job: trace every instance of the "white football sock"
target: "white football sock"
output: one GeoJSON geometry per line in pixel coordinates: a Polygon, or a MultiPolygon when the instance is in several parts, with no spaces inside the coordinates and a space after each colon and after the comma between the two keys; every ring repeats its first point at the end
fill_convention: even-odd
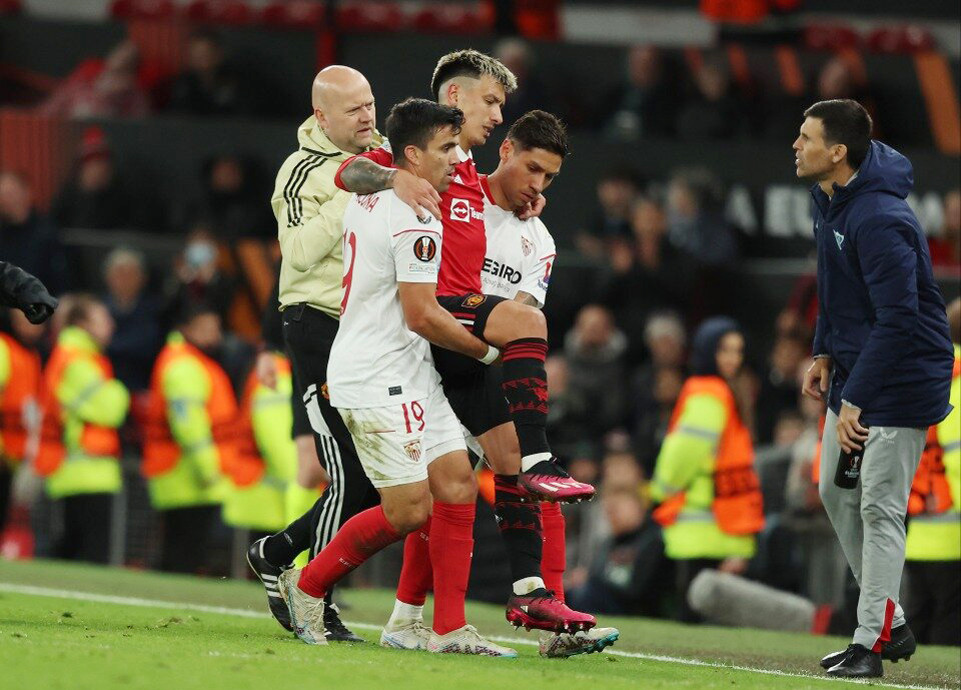
{"type": "Polygon", "coordinates": [[[521,462],[521,471],[526,472],[536,464],[542,461],[549,461],[553,455],[549,452],[537,453],[522,457],[521,462]]]}
{"type": "Polygon", "coordinates": [[[544,581],[541,577],[535,577],[529,577],[518,580],[513,583],[513,591],[515,595],[525,595],[539,588],[546,588],[544,581]]]}

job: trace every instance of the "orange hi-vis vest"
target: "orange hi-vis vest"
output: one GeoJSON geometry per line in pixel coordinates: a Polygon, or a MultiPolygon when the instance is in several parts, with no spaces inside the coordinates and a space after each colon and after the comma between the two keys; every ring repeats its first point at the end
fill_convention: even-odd
{"type": "Polygon", "coordinates": [[[202,364],[211,381],[211,392],[206,404],[206,409],[210,422],[213,442],[217,449],[221,471],[225,472],[236,464],[239,445],[239,418],[236,400],[230,380],[223,368],[196,347],[182,341],[167,344],[158,356],[152,374],[149,403],[144,425],[144,437],[142,473],[148,479],[164,475],[175,467],[181,458],[182,450],[172,435],[167,416],[167,402],[164,396],[162,382],[165,368],[176,359],[182,357],[192,357],[202,364]]]}
{"type": "MultiPolygon", "coordinates": [[[[723,402],[727,416],[726,425],[719,439],[713,472],[714,494],[711,508],[720,529],[729,535],[752,535],[762,530],[764,524],[763,503],[759,480],[753,466],[754,451],[749,431],[741,419],[732,391],[722,378],[714,376],[696,376],[688,379],[682,389],[669,423],[668,435],[674,430],[688,398],[695,395],[709,395],[723,402]]],[[[676,521],[685,505],[686,494],[682,492],[664,501],[654,512],[653,516],[663,526],[668,526],[676,521]]]]}
{"type": "MultiPolygon", "coordinates": [[[[944,452],[938,440],[938,425],[932,425],[928,430],[925,446],[917,472],[912,483],[908,506],[908,515],[935,515],[943,513],[953,506],[953,502],[944,464],[942,460],[944,452]]],[[[952,376],[956,379],[961,375],[961,359],[955,358],[952,376]]]]}
{"type": "Polygon", "coordinates": [[[16,463],[21,461],[25,458],[30,431],[25,424],[26,406],[38,403],[41,383],[41,364],[39,355],[21,344],[9,334],[0,333],[0,337],[8,349],[10,362],[10,376],[0,398],[0,440],[3,454],[7,460],[16,463]]]}
{"type": "MultiPolygon", "coordinates": [[[[43,373],[41,393],[41,407],[43,415],[40,443],[34,465],[37,474],[48,477],[54,474],[65,461],[67,453],[64,441],[64,412],[57,397],[57,390],[65,371],[72,361],[79,357],[88,357],[99,367],[105,379],[113,379],[113,368],[108,358],[102,354],[94,354],[63,344],[58,344],[54,349],[43,373]]],[[[87,456],[102,458],[118,458],[120,453],[120,441],[116,429],[84,422],[79,441],[80,450],[87,456]]]]}
{"type": "MultiPolygon", "coordinates": [[[[238,452],[233,456],[231,463],[223,468],[224,473],[229,476],[234,485],[238,487],[244,487],[251,486],[259,482],[265,473],[266,465],[258,450],[251,423],[254,394],[260,382],[255,371],[251,371],[246,383],[241,404],[239,439],[240,439],[238,452]]],[[[277,370],[278,376],[290,375],[291,369],[290,361],[283,357],[277,357],[277,370]]]]}

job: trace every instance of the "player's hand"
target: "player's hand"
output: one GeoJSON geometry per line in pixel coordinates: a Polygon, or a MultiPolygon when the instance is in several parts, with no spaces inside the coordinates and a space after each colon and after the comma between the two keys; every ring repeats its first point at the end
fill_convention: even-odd
{"type": "Polygon", "coordinates": [[[517,214],[519,219],[524,220],[540,216],[547,203],[546,199],[542,194],[540,194],[530,202],[517,214]]]}
{"type": "Polygon", "coordinates": [[[820,357],[815,359],[805,373],[803,378],[802,389],[803,394],[813,399],[821,401],[827,392],[829,383],[829,379],[832,366],[832,361],[830,357],[820,357]]]}
{"type": "Polygon", "coordinates": [[[869,430],[861,425],[859,421],[861,410],[846,403],[842,403],[837,425],[838,440],[841,447],[845,452],[849,453],[855,450],[860,450],[868,437],[869,430]]]}
{"type": "Polygon", "coordinates": [[[742,575],[746,572],[749,563],[748,559],[741,557],[729,557],[724,559],[718,567],[718,571],[736,575],[742,575]]]}
{"type": "Polygon", "coordinates": [[[266,387],[272,390],[276,390],[277,384],[277,364],[276,359],[273,353],[269,351],[265,351],[258,354],[255,365],[256,376],[259,382],[266,387]]]}
{"type": "Polygon", "coordinates": [[[428,181],[404,170],[398,170],[392,181],[392,187],[399,198],[411,207],[419,218],[427,218],[429,213],[439,220],[442,220],[440,208],[441,196],[428,181]]]}

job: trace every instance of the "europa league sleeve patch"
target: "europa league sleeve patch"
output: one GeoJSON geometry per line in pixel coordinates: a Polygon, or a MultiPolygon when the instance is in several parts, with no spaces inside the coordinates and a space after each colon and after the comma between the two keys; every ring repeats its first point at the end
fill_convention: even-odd
{"type": "Polygon", "coordinates": [[[416,258],[423,262],[429,262],[433,260],[436,255],[437,248],[435,240],[429,236],[425,235],[418,238],[413,245],[413,250],[416,258]]]}

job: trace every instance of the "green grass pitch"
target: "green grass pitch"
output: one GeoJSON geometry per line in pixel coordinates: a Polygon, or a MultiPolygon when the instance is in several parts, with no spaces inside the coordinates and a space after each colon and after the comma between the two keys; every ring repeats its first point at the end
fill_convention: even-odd
{"type": "MultiPolygon", "coordinates": [[[[619,627],[622,637],[610,653],[544,660],[537,655],[536,633],[515,632],[504,620],[501,608],[471,603],[467,617],[483,632],[527,643],[514,643],[520,659],[470,658],[388,650],[377,647],[378,629],[392,606],[392,593],[380,590],[343,590],[344,615],[371,644],[310,647],[280,629],[266,614],[262,589],[254,583],[173,576],[53,562],[0,562],[0,688],[14,690],[135,690],[143,688],[173,690],[263,690],[309,688],[338,690],[454,688],[492,690],[663,688],[823,688],[847,682],[825,679],[816,663],[822,654],[844,646],[847,640],[763,631],[684,626],[663,621],[605,617],[599,623],[619,627]]],[[[957,648],[923,647],[909,663],[886,664],[883,686],[961,688],[961,654],[957,648]]]]}

